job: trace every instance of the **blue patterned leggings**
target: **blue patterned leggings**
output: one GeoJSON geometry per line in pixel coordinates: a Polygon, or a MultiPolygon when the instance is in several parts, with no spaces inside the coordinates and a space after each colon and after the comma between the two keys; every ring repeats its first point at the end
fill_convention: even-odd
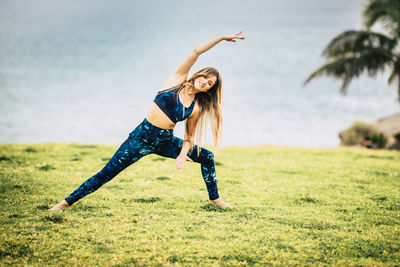
{"type": "MultiPolygon", "coordinates": [[[[93,192],[112,179],[123,170],[144,156],[153,153],[166,157],[175,158],[179,155],[182,146],[183,140],[177,137],[173,136],[173,130],[162,129],[155,126],[145,119],[145,120],[130,133],[128,138],[119,148],[103,169],[87,180],[65,199],[70,206],[80,199],[93,192]]],[[[216,179],[216,175],[214,163],[214,154],[205,148],[201,148],[199,156],[197,156],[197,146],[187,154],[194,162],[201,163],[201,172],[207,188],[210,200],[219,198],[216,179]]]]}

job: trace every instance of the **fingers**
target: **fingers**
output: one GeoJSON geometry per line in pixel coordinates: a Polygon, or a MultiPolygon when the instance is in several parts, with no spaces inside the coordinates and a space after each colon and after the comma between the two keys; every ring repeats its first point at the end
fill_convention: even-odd
{"type": "Polygon", "coordinates": [[[234,38],[243,39],[245,38],[243,37],[238,35],[240,35],[244,32],[243,31],[242,29],[239,33],[235,34],[236,37],[234,38]]]}
{"type": "Polygon", "coordinates": [[[238,36],[243,33],[243,30],[240,31],[240,32],[233,35],[231,37],[228,41],[235,42],[237,41],[234,39],[238,39],[242,40],[246,38],[242,36],[238,36]]]}
{"type": "Polygon", "coordinates": [[[184,165],[184,160],[183,162],[177,161],[176,163],[176,167],[179,171],[180,170],[182,169],[184,165]]]}
{"type": "Polygon", "coordinates": [[[176,167],[178,170],[182,169],[186,161],[194,162],[193,161],[190,157],[189,158],[186,154],[185,157],[185,158],[180,157],[179,160],[177,157],[176,163],[176,167]]]}

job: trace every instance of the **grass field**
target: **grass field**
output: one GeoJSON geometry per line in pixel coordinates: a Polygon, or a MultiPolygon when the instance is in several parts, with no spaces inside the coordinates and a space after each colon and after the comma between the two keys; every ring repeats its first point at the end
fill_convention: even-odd
{"type": "Polygon", "coordinates": [[[400,266],[400,152],[376,151],[352,148],[319,149],[274,147],[230,147],[215,150],[218,183],[222,199],[236,207],[231,210],[223,210],[209,205],[205,185],[200,173],[200,167],[195,163],[187,163],[183,171],[176,171],[174,160],[150,155],[131,166],[97,191],[78,202],[68,210],[56,212],[46,210],[59,202],[84,181],[102,168],[118,146],[66,144],[42,144],[38,145],[0,145],[0,215],[1,225],[0,250],[0,265],[63,266],[166,266],[311,265],[400,266]]]}

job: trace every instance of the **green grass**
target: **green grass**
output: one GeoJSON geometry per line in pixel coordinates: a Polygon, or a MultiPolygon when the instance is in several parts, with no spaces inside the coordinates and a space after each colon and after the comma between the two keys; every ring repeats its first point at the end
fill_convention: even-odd
{"type": "Polygon", "coordinates": [[[174,160],[150,155],[131,166],[97,191],[78,202],[67,211],[51,212],[46,210],[64,198],[85,180],[101,169],[116,150],[117,146],[66,144],[44,144],[40,145],[0,145],[0,218],[1,222],[0,245],[0,265],[61,266],[86,266],[91,265],[114,266],[167,266],[310,265],[399,266],[400,258],[400,152],[378,151],[349,148],[313,149],[274,147],[238,147],[222,148],[215,151],[219,189],[223,199],[236,207],[231,211],[208,205],[207,194],[198,163],[187,163],[183,171],[176,171],[174,160]]]}

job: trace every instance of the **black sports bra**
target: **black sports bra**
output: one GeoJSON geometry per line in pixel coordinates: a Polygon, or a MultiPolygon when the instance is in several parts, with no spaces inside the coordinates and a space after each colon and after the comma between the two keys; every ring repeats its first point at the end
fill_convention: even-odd
{"type": "Polygon", "coordinates": [[[192,112],[195,104],[194,100],[189,107],[185,108],[179,99],[179,93],[183,88],[183,86],[177,86],[161,91],[159,91],[154,100],[157,105],[175,124],[179,121],[184,121],[192,112]]]}

